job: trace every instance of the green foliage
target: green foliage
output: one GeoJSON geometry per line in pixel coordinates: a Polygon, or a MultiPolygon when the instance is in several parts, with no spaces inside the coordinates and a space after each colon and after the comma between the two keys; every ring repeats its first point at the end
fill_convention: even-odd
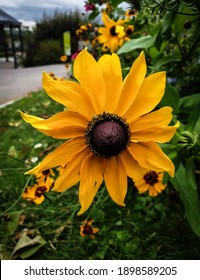
{"type": "Polygon", "coordinates": [[[61,55],[63,54],[63,32],[70,31],[71,35],[71,43],[72,53],[77,51],[77,41],[75,37],[75,31],[80,23],[80,19],[81,17],[79,11],[69,12],[61,12],[55,11],[54,16],[48,16],[44,15],[40,21],[36,23],[36,26],[32,33],[32,37],[28,39],[26,49],[26,55],[24,59],[23,63],[25,67],[41,65],[48,64],[58,63],[61,55]]]}
{"type": "MultiPolygon", "coordinates": [[[[22,121],[19,113],[19,109],[39,116],[43,116],[46,111],[49,117],[64,108],[57,103],[50,100],[44,91],[39,91],[6,107],[1,109],[2,151],[0,165],[1,222],[0,227],[1,236],[0,249],[2,259],[106,259],[199,259],[200,245],[200,239],[193,233],[184,217],[184,208],[192,203],[192,209],[187,209],[187,218],[191,219],[191,225],[195,232],[199,220],[196,214],[198,198],[197,191],[192,186],[191,171],[186,182],[184,173],[179,174],[173,179],[178,181],[177,193],[174,193],[174,181],[170,182],[166,191],[157,197],[150,197],[146,195],[139,195],[130,183],[126,199],[126,207],[121,207],[113,203],[103,185],[89,210],[81,216],[76,215],[79,209],[77,202],[77,189],[76,185],[65,193],[47,192],[44,204],[36,205],[21,198],[24,188],[31,183],[32,178],[23,174],[27,170],[35,164],[30,160],[39,157],[38,162],[49,152],[59,145],[58,141],[41,134],[22,121]],[[92,240],[89,236],[81,237],[79,233],[79,227],[85,219],[95,219],[94,226],[99,228],[99,232],[95,236],[92,240]],[[189,180],[190,188],[183,188],[189,180]],[[37,143],[42,143],[42,147],[36,148],[37,143]],[[7,156],[12,144],[12,153],[7,156]],[[180,184],[182,180],[186,183],[180,184]]],[[[181,167],[181,173],[185,169],[181,167]]]]}
{"type": "Polygon", "coordinates": [[[63,47],[60,42],[60,41],[53,39],[49,39],[51,40],[43,40],[39,42],[38,41],[38,45],[35,45],[35,49],[32,49],[31,52],[33,52],[33,56],[27,55],[26,60],[26,66],[32,66],[47,65],[51,64],[60,63],[60,57],[63,53],[63,47]]]}
{"type": "Polygon", "coordinates": [[[180,166],[176,173],[175,178],[171,180],[174,186],[179,193],[184,205],[186,213],[186,216],[194,232],[200,237],[200,214],[199,216],[200,210],[200,201],[197,189],[194,185],[193,182],[193,178],[192,181],[190,175],[194,174],[194,164],[192,167],[191,163],[186,165],[187,171],[185,169],[182,164],[180,166]],[[189,173],[189,176],[187,176],[187,173],[189,173]]]}
{"type": "Polygon", "coordinates": [[[139,38],[133,39],[127,42],[119,49],[117,53],[120,54],[132,51],[136,49],[144,48],[145,49],[150,47],[154,45],[155,38],[149,35],[139,38]]]}

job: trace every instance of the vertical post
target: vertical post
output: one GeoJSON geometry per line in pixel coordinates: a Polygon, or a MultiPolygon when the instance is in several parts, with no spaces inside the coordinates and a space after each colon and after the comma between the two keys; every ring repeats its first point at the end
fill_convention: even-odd
{"type": "Polygon", "coordinates": [[[16,51],[14,42],[13,27],[14,26],[10,25],[10,29],[11,41],[13,56],[14,60],[14,68],[17,68],[17,62],[16,51]]]}
{"type": "Polygon", "coordinates": [[[23,40],[21,29],[21,27],[19,24],[18,29],[19,33],[20,47],[21,55],[23,56],[24,49],[23,40]]]}
{"type": "Polygon", "coordinates": [[[5,32],[4,27],[2,24],[0,27],[0,36],[2,39],[3,46],[4,50],[4,53],[6,58],[6,62],[9,62],[8,51],[8,47],[7,43],[6,36],[5,32]]]}

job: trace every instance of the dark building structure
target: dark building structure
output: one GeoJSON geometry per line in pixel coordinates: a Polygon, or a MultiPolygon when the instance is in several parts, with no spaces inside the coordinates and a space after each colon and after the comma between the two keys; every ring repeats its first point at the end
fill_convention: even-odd
{"type": "Polygon", "coordinates": [[[23,53],[23,42],[21,28],[21,23],[1,9],[0,10],[0,50],[4,55],[6,59],[7,63],[9,60],[9,55],[13,56],[14,60],[14,68],[18,68],[18,54],[19,52],[22,57],[23,53]],[[16,47],[16,42],[18,42],[18,44],[16,47]]]}

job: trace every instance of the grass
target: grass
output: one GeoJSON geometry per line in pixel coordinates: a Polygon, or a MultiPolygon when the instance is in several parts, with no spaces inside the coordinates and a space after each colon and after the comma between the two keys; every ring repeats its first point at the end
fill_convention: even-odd
{"type": "Polygon", "coordinates": [[[130,181],[126,201],[126,207],[121,207],[113,203],[103,185],[89,210],[81,216],[76,216],[79,209],[78,196],[78,185],[63,193],[50,192],[46,194],[45,201],[39,205],[24,200],[21,196],[26,186],[33,183],[33,177],[24,175],[25,171],[30,169],[48,153],[56,148],[61,142],[44,135],[25,123],[21,118],[19,110],[38,116],[47,117],[63,110],[63,106],[56,103],[49,99],[42,89],[12,104],[1,109],[1,117],[0,186],[1,203],[0,250],[1,259],[96,259],[200,259],[200,240],[192,231],[184,215],[183,205],[170,185],[160,196],[154,198],[147,195],[138,195],[130,181]],[[80,226],[85,219],[94,219],[94,227],[98,227],[99,231],[93,240],[90,236],[80,237],[80,226]]]}

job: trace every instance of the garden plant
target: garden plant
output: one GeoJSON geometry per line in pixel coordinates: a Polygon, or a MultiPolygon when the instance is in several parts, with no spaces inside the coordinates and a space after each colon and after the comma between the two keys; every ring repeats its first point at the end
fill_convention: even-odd
{"type": "MultiPolygon", "coordinates": [[[[85,14],[75,32],[77,39],[83,42],[83,50],[78,50],[71,56],[72,70],[70,79],[56,76],[52,73],[41,73],[43,85],[43,89],[1,109],[1,151],[0,155],[1,229],[0,255],[2,259],[127,259],[200,259],[200,120],[199,116],[200,108],[199,78],[200,66],[200,4],[198,0],[165,0],[122,1],[118,0],[103,1],[87,0],[85,4],[85,14]]],[[[62,56],[63,63],[69,58],[62,56]]]]}

